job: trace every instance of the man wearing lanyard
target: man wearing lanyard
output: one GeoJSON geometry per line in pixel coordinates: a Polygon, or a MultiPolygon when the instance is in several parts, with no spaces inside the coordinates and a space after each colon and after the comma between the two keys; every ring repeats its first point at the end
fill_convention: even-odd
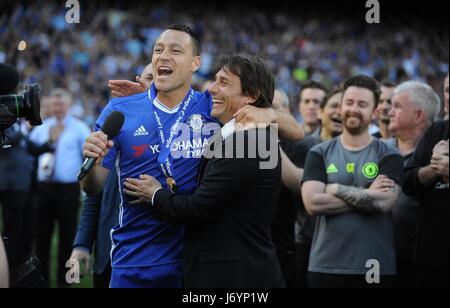
{"type": "MultiPolygon", "coordinates": [[[[110,168],[115,164],[118,172],[122,199],[119,215],[119,224],[112,229],[112,268],[111,287],[182,287],[182,258],[184,225],[163,223],[152,209],[145,208],[129,207],[129,200],[123,192],[125,178],[139,178],[144,174],[152,175],[165,184],[163,186],[181,194],[190,194],[195,190],[201,157],[209,139],[220,127],[210,115],[212,100],[210,94],[193,91],[191,87],[192,74],[200,67],[200,44],[194,33],[188,27],[175,25],[163,32],[156,42],[153,53],[154,81],[149,91],[131,96],[114,99],[105,107],[96,124],[98,130],[103,124],[107,116],[114,110],[122,112],[125,117],[125,123],[118,136],[109,142],[102,132],[93,133],[87,140],[84,147],[84,156],[89,157],[100,157],[95,167],[82,183],[83,188],[89,195],[100,191],[110,168]]],[[[247,111],[240,114],[245,121],[252,120],[247,111]]],[[[282,123],[286,125],[287,121],[284,118],[282,123]]]]}

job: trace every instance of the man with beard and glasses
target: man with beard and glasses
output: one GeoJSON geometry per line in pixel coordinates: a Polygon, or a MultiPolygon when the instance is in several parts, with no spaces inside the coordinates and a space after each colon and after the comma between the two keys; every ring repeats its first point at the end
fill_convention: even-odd
{"type": "Polygon", "coordinates": [[[385,82],[381,85],[381,89],[380,100],[376,112],[378,121],[378,125],[379,131],[372,135],[379,139],[386,140],[392,137],[392,133],[389,129],[389,125],[390,121],[389,113],[392,108],[392,99],[396,85],[390,82],[385,82]]]}
{"type": "Polygon", "coordinates": [[[302,190],[302,195],[306,208],[310,214],[317,217],[310,257],[308,281],[309,287],[391,287],[395,285],[396,265],[392,216],[391,212],[398,198],[400,189],[399,185],[403,172],[403,158],[396,149],[369,135],[369,126],[379,98],[379,83],[372,78],[360,75],[351,78],[345,82],[341,108],[341,112],[344,128],[341,136],[316,146],[309,152],[306,162],[302,190]],[[375,283],[366,279],[366,275],[373,266],[375,283]]]}

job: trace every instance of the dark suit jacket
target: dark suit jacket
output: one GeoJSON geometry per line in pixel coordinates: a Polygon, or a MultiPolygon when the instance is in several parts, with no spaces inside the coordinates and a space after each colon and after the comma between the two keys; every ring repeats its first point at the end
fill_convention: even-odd
{"type": "MultiPolygon", "coordinates": [[[[192,288],[220,288],[231,287],[240,288],[247,287],[260,288],[283,287],[284,283],[272,240],[270,230],[281,184],[281,164],[277,141],[272,145],[275,149],[271,154],[275,164],[273,169],[260,169],[260,162],[264,160],[257,153],[256,158],[212,158],[207,161],[204,175],[194,195],[188,196],[177,196],[166,190],[159,190],[154,196],[154,207],[163,218],[186,224],[184,255],[185,287],[192,288]]],[[[258,149],[258,138],[246,131],[238,133],[258,149]]],[[[236,137],[236,132],[222,144],[222,148],[236,137]]],[[[268,129],[263,129],[261,135],[267,139],[270,133],[268,129]]],[[[248,157],[248,142],[246,144],[244,157],[248,157]]],[[[237,150],[235,145],[231,148],[237,150]]]]}
{"type": "Polygon", "coordinates": [[[27,151],[26,147],[21,143],[25,138],[20,131],[18,124],[16,124],[12,127],[5,130],[6,135],[7,135],[12,147],[7,149],[0,148],[0,192],[28,192],[31,187],[31,179],[33,164],[33,158],[27,151]]]}

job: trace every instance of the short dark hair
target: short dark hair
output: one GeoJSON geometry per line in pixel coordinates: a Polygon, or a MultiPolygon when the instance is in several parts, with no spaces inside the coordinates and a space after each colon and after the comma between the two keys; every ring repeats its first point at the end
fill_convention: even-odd
{"type": "Polygon", "coordinates": [[[338,86],[339,87],[334,87],[332,90],[327,93],[320,105],[320,109],[322,109],[323,110],[327,104],[330,98],[339,93],[342,93],[343,91],[342,87],[338,86]]]}
{"type": "Polygon", "coordinates": [[[218,62],[217,72],[221,69],[227,70],[240,77],[241,85],[241,90],[244,95],[256,98],[256,100],[252,105],[256,107],[268,107],[272,106],[273,96],[274,98],[275,84],[274,77],[271,71],[262,59],[254,56],[237,54],[235,55],[221,56],[218,62]]]}
{"type": "Polygon", "coordinates": [[[353,77],[352,77],[345,81],[344,86],[344,92],[350,87],[352,86],[362,88],[369,90],[373,93],[375,101],[374,106],[374,108],[376,108],[378,104],[381,92],[380,87],[380,83],[374,79],[368,76],[364,75],[358,75],[353,77]]]}
{"type": "Polygon", "coordinates": [[[193,52],[195,56],[199,56],[201,52],[201,45],[199,37],[191,28],[185,25],[177,24],[173,24],[166,28],[166,30],[174,30],[184,32],[188,34],[191,37],[193,49],[193,52]]]}
{"type": "Polygon", "coordinates": [[[329,90],[323,83],[312,80],[311,80],[301,83],[300,98],[301,101],[301,95],[304,90],[309,89],[319,89],[327,93],[329,90]]]}

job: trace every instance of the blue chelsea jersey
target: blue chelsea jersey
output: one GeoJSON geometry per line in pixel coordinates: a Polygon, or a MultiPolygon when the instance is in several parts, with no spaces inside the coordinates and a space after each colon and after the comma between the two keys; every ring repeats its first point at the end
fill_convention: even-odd
{"type": "MultiPolygon", "coordinates": [[[[131,96],[111,100],[104,109],[96,123],[96,130],[100,130],[108,115],[113,111],[121,111],[125,117],[125,122],[118,136],[113,139],[115,145],[104,159],[103,166],[109,169],[115,167],[118,173],[121,196],[119,222],[111,231],[113,247],[111,252],[112,266],[118,268],[139,267],[161,265],[182,262],[182,254],[184,230],[184,225],[167,223],[158,219],[153,211],[149,206],[137,205],[132,206],[128,205],[128,198],[123,192],[125,178],[138,178],[142,174],[147,174],[153,176],[166,188],[166,179],[157,160],[161,149],[160,141],[158,135],[162,131],[167,141],[169,132],[179,115],[180,106],[171,110],[160,104],[156,99],[156,90],[153,84],[149,91],[131,96]],[[160,124],[156,121],[155,117],[159,117],[160,124]],[[159,125],[163,126],[161,131],[159,125]]],[[[220,127],[217,121],[211,117],[212,99],[208,92],[203,93],[190,90],[193,95],[190,105],[179,126],[179,131],[174,137],[170,149],[173,177],[178,188],[177,194],[192,194],[195,190],[201,159],[209,140],[220,127]]]]}

